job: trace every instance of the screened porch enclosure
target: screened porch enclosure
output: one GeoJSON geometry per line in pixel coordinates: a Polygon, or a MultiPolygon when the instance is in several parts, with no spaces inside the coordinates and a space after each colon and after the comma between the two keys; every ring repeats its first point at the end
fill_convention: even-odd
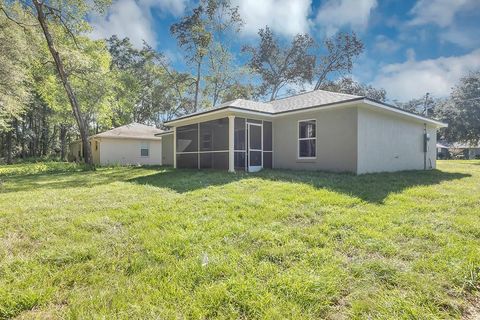
{"type": "Polygon", "coordinates": [[[257,171],[263,168],[272,168],[273,164],[272,136],[273,122],[239,117],[234,117],[233,121],[229,122],[229,117],[178,127],[176,129],[176,168],[209,169],[245,171],[257,171]],[[233,139],[230,140],[230,136],[229,123],[233,123],[233,139]],[[233,161],[233,168],[230,168],[230,152],[232,153],[233,161]],[[233,141],[233,147],[230,149],[229,141],[233,141]]]}

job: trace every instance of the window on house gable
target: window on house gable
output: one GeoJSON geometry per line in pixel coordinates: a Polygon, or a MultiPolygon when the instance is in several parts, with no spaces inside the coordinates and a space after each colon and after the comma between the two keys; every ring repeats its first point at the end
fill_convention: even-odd
{"type": "Polygon", "coordinates": [[[316,120],[304,120],[298,122],[298,158],[316,158],[316,120]]]}

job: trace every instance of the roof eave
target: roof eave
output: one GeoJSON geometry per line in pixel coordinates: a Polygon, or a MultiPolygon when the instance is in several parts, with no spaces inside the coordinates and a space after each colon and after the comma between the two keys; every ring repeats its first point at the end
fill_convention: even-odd
{"type": "Polygon", "coordinates": [[[226,106],[209,110],[200,113],[189,115],[172,120],[164,123],[164,125],[170,127],[182,122],[196,118],[200,118],[207,115],[225,112],[241,112],[250,114],[254,115],[265,116],[269,117],[275,115],[270,112],[254,110],[235,106],[226,106]]]}
{"type": "Polygon", "coordinates": [[[161,137],[167,135],[169,135],[175,133],[171,130],[169,131],[167,131],[154,134],[155,137],[161,137]]]}
{"type": "Polygon", "coordinates": [[[351,99],[314,106],[289,110],[273,113],[272,112],[260,111],[244,108],[233,106],[227,106],[209,110],[201,113],[185,116],[165,123],[166,126],[173,126],[179,123],[196,118],[200,118],[210,114],[226,112],[246,112],[252,114],[270,117],[283,116],[295,113],[311,111],[317,109],[327,109],[336,107],[353,105],[359,103],[363,103],[367,105],[399,114],[422,121],[429,124],[433,125],[438,128],[448,127],[448,124],[403,110],[399,108],[389,104],[364,97],[357,97],[351,99]]]}
{"type": "Polygon", "coordinates": [[[438,128],[444,128],[448,127],[448,124],[416,114],[405,110],[403,110],[397,107],[383,102],[377,101],[376,100],[364,97],[362,102],[368,105],[370,105],[378,108],[387,110],[410,117],[420,120],[426,123],[431,124],[438,128]]]}

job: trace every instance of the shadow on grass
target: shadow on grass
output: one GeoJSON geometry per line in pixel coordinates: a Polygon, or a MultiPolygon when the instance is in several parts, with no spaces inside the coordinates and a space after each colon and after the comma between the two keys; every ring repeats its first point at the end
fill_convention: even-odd
{"type": "Polygon", "coordinates": [[[358,176],[349,174],[282,170],[265,170],[256,174],[243,173],[230,174],[220,171],[200,170],[177,170],[163,172],[131,179],[129,181],[135,183],[171,189],[179,193],[184,193],[211,186],[219,186],[236,181],[252,178],[258,178],[271,181],[276,181],[308,184],[316,188],[321,188],[354,196],[369,202],[380,203],[391,193],[396,193],[414,186],[425,186],[438,184],[442,182],[470,177],[470,174],[445,172],[437,170],[425,171],[407,171],[392,173],[369,174],[358,176]]]}
{"type": "Polygon", "coordinates": [[[108,167],[98,168],[94,171],[81,168],[77,168],[71,169],[70,167],[53,169],[49,168],[47,170],[36,172],[26,170],[18,174],[12,173],[4,174],[0,174],[0,193],[4,193],[35,190],[38,189],[56,189],[63,190],[80,187],[91,187],[108,184],[118,181],[127,181],[132,178],[157,172],[163,172],[170,169],[157,166],[135,167],[131,167],[108,167]]]}
{"type": "Polygon", "coordinates": [[[39,189],[52,189],[65,190],[80,187],[93,187],[113,183],[118,181],[170,189],[178,193],[183,193],[201,189],[211,186],[220,186],[246,179],[257,178],[269,181],[289,182],[303,184],[307,184],[319,189],[324,189],[349,195],[374,203],[381,203],[390,193],[397,193],[414,186],[425,186],[438,184],[442,182],[465,178],[472,175],[465,173],[446,172],[437,170],[425,171],[409,171],[390,173],[369,174],[358,176],[348,174],[321,172],[281,170],[266,170],[253,174],[242,172],[231,174],[224,171],[206,170],[177,170],[167,167],[128,167],[100,168],[95,171],[82,171],[84,168],[72,167],[66,167],[63,171],[59,168],[53,168],[47,172],[42,171],[37,173],[25,172],[12,175],[0,175],[0,193],[35,190],[39,189]]]}

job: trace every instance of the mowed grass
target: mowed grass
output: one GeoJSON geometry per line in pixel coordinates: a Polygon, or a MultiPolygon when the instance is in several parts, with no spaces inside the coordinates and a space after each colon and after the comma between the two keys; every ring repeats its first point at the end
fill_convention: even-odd
{"type": "Polygon", "coordinates": [[[475,311],[480,283],[480,161],[439,162],[438,170],[426,172],[407,172],[358,176],[318,172],[266,171],[256,174],[179,170],[164,168],[102,168],[89,172],[74,164],[50,163],[24,164],[0,167],[0,319],[112,318],[119,319],[348,319],[422,319],[463,318],[475,311]]]}

